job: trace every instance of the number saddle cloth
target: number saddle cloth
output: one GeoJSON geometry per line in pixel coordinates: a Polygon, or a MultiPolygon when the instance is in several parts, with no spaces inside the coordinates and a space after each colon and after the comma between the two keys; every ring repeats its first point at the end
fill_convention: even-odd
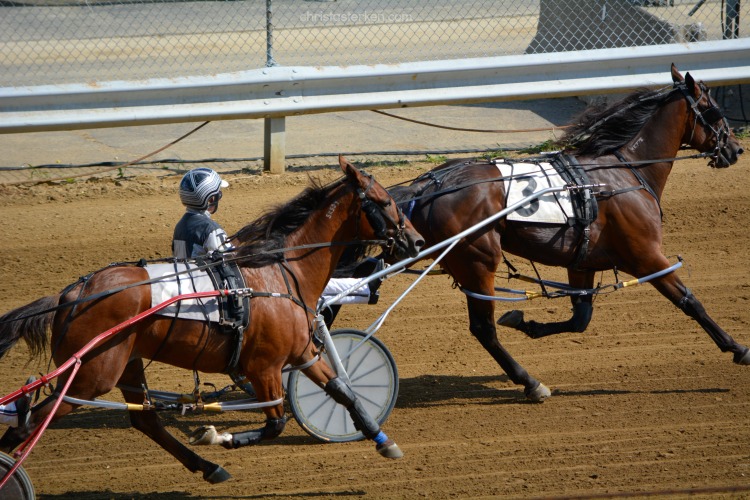
{"type": "Polygon", "coordinates": [[[560,152],[553,152],[539,158],[520,161],[496,160],[495,164],[503,177],[506,194],[506,206],[510,206],[543,189],[564,186],[579,186],[575,189],[548,193],[528,202],[509,214],[506,220],[534,223],[577,226],[581,229],[581,239],[573,267],[576,269],[585,256],[588,249],[589,239],[589,226],[597,218],[598,212],[597,201],[587,174],[573,156],[567,155],[560,152]]]}
{"type": "MultiPolygon", "coordinates": [[[[226,263],[220,257],[191,260],[177,260],[169,263],[145,265],[145,268],[151,281],[151,307],[156,306],[179,295],[217,290],[245,288],[244,280],[236,263],[226,263]]],[[[223,326],[225,330],[245,329],[249,321],[249,301],[247,296],[230,295],[180,300],[160,310],[156,314],[177,318],[215,323],[223,326]]]]}

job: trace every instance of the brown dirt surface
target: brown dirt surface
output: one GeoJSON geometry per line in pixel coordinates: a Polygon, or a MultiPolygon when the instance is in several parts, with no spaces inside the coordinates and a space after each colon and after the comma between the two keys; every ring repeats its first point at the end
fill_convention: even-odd
{"type": "MultiPolygon", "coordinates": [[[[124,411],[82,408],[47,429],[24,465],[41,499],[329,498],[518,498],[647,496],[715,498],[750,498],[750,368],[734,365],[729,354],[721,353],[704,331],[647,284],[596,297],[594,318],[587,332],[534,340],[512,330],[498,332],[504,345],[524,367],[554,391],[544,404],[529,404],[468,331],[464,297],[446,276],[427,277],[388,318],[377,334],[394,355],[400,373],[400,399],[383,429],[400,444],[406,456],[398,461],[380,458],[369,441],[326,445],[307,435],[292,419],[281,437],[258,446],[228,451],[216,446],[199,449],[204,457],[227,468],[233,479],[213,486],[187,470],[153,442],[130,427],[124,411]]],[[[182,211],[175,191],[179,176],[140,176],[27,187],[0,187],[0,210],[5,221],[0,240],[2,313],[59,290],[77,278],[113,262],[168,257],[172,230],[182,211]]],[[[748,158],[728,169],[713,170],[700,160],[677,161],[664,194],[664,254],[686,259],[679,273],[713,318],[740,342],[750,345],[750,197],[747,192],[748,158]]],[[[216,219],[231,233],[258,216],[269,205],[290,200],[308,184],[308,173],[233,175],[216,219]]],[[[168,428],[182,442],[199,425],[213,424],[221,431],[239,431],[262,426],[261,411],[188,414],[161,413],[168,428]]],[[[400,274],[383,283],[379,305],[345,307],[335,326],[365,329],[414,279],[400,274]]],[[[0,395],[18,389],[29,374],[48,373],[47,360],[28,362],[26,346],[21,342],[1,361],[0,395]]],[[[540,321],[560,320],[569,314],[569,301],[541,299],[509,305],[500,302],[497,314],[514,306],[540,321]]],[[[155,363],[147,371],[151,389],[192,391],[192,373],[155,363]]],[[[414,177],[432,164],[369,167],[381,184],[390,185],[414,177]]],[[[332,179],[339,174],[333,167],[312,169],[309,175],[332,179]]],[[[222,387],[230,382],[224,375],[202,374],[202,380],[222,387]]],[[[543,278],[564,280],[560,269],[540,268],[543,278]]],[[[532,271],[517,257],[511,261],[524,272],[532,271]]],[[[612,272],[601,275],[603,284],[615,281],[612,272]]],[[[106,396],[121,402],[119,393],[106,396]]]]}

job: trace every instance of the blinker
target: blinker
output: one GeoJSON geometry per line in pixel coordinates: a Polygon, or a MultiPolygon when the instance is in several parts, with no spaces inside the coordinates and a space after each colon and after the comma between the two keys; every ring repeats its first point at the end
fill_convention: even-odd
{"type": "Polygon", "coordinates": [[[705,121],[709,124],[713,124],[723,119],[724,117],[720,109],[716,106],[712,106],[701,113],[705,121]]]}

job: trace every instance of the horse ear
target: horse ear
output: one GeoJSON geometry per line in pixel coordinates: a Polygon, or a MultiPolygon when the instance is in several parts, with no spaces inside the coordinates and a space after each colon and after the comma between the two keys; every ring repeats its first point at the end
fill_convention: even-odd
{"type": "Polygon", "coordinates": [[[685,76],[685,81],[687,88],[691,91],[694,96],[698,96],[700,94],[700,90],[698,89],[694,80],[688,71],[685,76]]]}
{"type": "Polygon", "coordinates": [[[343,155],[339,155],[338,160],[339,158],[339,163],[340,167],[345,174],[350,177],[354,174],[356,177],[357,170],[343,155]]]}
{"type": "Polygon", "coordinates": [[[685,80],[683,78],[682,76],[673,62],[671,66],[671,70],[672,78],[674,83],[679,83],[685,80]]]}

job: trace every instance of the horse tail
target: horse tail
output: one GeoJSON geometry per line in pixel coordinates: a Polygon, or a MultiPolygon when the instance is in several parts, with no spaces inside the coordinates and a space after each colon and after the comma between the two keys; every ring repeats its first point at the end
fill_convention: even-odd
{"type": "Polygon", "coordinates": [[[51,328],[55,315],[55,309],[59,303],[61,295],[42,297],[31,303],[11,311],[0,317],[0,360],[22,337],[28,345],[32,359],[44,353],[48,344],[48,332],[51,328]]]}

